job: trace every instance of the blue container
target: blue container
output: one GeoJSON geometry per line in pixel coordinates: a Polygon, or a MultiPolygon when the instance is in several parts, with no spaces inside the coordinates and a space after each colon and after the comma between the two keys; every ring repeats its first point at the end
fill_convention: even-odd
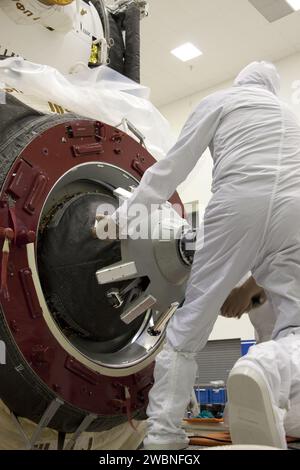
{"type": "Polygon", "coordinates": [[[241,344],[241,355],[244,356],[246,355],[251,347],[256,344],[256,341],[254,340],[251,340],[247,341],[242,341],[241,344]]]}
{"type": "Polygon", "coordinates": [[[214,404],[218,404],[225,405],[227,400],[226,399],[226,390],[225,388],[221,388],[219,389],[212,389],[211,392],[211,403],[214,404]]]}
{"type": "Polygon", "coordinates": [[[211,391],[210,389],[202,388],[196,388],[195,391],[198,403],[201,405],[207,405],[211,403],[211,391]]]}

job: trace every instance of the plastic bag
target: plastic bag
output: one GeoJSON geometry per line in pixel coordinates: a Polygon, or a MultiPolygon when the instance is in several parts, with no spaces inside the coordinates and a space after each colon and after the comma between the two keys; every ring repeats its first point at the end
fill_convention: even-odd
{"type": "Polygon", "coordinates": [[[33,63],[17,57],[13,57],[0,61],[0,81],[4,84],[2,88],[30,106],[42,112],[48,113],[55,112],[63,113],[69,111],[90,118],[99,120],[114,126],[119,126],[123,118],[128,119],[146,138],[145,143],[148,149],[156,159],[162,159],[173,144],[174,140],[168,122],[152,104],[148,99],[149,95],[149,89],[134,82],[104,65],[94,69],[85,68],[74,74],[64,75],[52,67],[33,63]]]}

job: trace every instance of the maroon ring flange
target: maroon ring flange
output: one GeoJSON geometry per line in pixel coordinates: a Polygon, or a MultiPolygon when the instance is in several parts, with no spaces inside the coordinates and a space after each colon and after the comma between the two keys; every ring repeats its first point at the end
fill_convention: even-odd
{"type": "MultiPolygon", "coordinates": [[[[126,413],[121,403],[126,386],[130,392],[132,411],[145,407],[149,390],[152,384],[153,365],[148,366],[140,372],[129,376],[120,378],[104,376],[87,368],[64,350],[49,329],[43,317],[28,264],[26,244],[31,242],[37,233],[40,215],[47,196],[62,175],[81,163],[96,162],[110,164],[118,167],[140,180],[146,169],[155,163],[154,159],[144,147],[122,131],[100,122],[88,120],[76,120],[54,126],[37,137],[26,147],[15,161],[7,176],[0,198],[1,209],[0,214],[0,227],[5,223],[5,209],[8,196],[14,201],[15,233],[15,241],[11,242],[8,267],[8,287],[10,301],[1,294],[1,302],[8,326],[18,348],[32,369],[47,386],[65,402],[79,408],[98,415],[110,415],[126,413]]],[[[176,193],[170,201],[175,204],[182,204],[176,193]]]]}

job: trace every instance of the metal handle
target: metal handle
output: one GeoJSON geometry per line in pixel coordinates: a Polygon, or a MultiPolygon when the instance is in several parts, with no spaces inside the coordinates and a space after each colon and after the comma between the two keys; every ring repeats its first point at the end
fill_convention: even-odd
{"type": "Polygon", "coordinates": [[[115,127],[120,127],[122,124],[126,133],[129,131],[136,136],[142,146],[146,147],[145,142],[146,137],[126,118],[123,118],[120,124],[117,126],[115,127]]]}
{"type": "Polygon", "coordinates": [[[170,308],[163,314],[149,331],[149,333],[153,335],[157,335],[160,334],[165,327],[166,325],[173,316],[177,310],[179,306],[179,302],[176,302],[171,304],[170,308]]]}

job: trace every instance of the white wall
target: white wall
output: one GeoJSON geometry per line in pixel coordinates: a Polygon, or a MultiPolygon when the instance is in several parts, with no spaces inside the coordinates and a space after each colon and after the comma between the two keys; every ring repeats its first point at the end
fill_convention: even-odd
{"type": "MultiPolygon", "coordinates": [[[[180,194],[184,203],[199,200],[201,206],[206,207],[211,195],[210,189],[211,185],[212,161],[208,150],[206,151],[196,167],[187,180],[179,189],[180,194]]],[[[294,55],[282,60],[276,64],[279,70],[282,81],[281,97],[290,104],[296,114],[300,117],[300,53],[294,55]],[[293,85],[297,87],[296,91],[293,85]],[[297,102],[294,101],[298,98],[297,102]]],[[[164,106],[160,110],[170,123],[175,134],[178,135],[187,117],[202,98],[217,90],[230,86],[232,82],[226,82],[212,89],[205,90],[164,106]]],[[[223,318],[219,318],[212,334],[211,339],[227,339],[231,338],[254,339],[253,327],[246,316],[241,320],[228,320],[223,318]]]]}

